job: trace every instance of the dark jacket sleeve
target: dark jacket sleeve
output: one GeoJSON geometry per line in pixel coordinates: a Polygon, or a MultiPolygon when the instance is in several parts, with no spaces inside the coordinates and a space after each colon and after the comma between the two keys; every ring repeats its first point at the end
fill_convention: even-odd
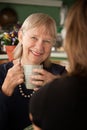
{"type": "Polygon", "coordinates": [[[9,98],[11,98],[5,95],[0,91],[0,130],[4,130],[7,129],[8,119],[8,106],[9,98]]]}
{"type": "Polygon", "coordinates": [[[58,65],[60,64],[51,63],[51,66],[48,68],[43,68],[45,69],[49,72],[55,75],[62,75],[67,73],[67,71],[65,67],[66,66],[58,65]]]}
{"type": "Polygon", "coordinates": [[[11,97],[4,95],[6,94],[2,93],[1,88],[3,83],[8,70],[10,66],[9,64],[1,64],[0,67],[0,130],[4,130],[7,129],[8,119],[8,106],[9,98],[11,97]]]}

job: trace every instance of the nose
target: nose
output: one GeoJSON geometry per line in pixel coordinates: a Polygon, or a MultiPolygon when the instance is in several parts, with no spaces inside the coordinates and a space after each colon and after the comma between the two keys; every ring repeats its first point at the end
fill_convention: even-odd
{"type": "Polygon", "coordinates": [[[36,44],[35,48],[39,50],[39,51],[43,51],[44,47],[43,45],[43,41],[42,40],[38,40],[36,44]]]}

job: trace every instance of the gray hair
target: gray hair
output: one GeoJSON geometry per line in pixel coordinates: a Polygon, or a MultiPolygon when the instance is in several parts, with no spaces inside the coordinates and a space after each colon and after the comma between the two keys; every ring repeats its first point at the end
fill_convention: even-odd
{"type": "MultiPolygon", "coordinates": [[[[55,43],[57,36],[57,28],[55,20],[47,14],[41,13],[36,13],[32,14],[26,18],[20,29],[20,32],[21,30],[24,34],[27,30],[38,27],[43,26],[45,27],[45,30],[43,30],[47,33],[53,38],[54,42],[55,43]]],[[[14,59],[20,58],[22,55],[23,48],[20,42],[15,49],[13,53],[14,55],[14,59]]],[[[47,66],[45,67],[49,66],[50,62],[49,58],[50,56],[49,54],[49,56],[44,62],[44,64],[47,66]]]]}

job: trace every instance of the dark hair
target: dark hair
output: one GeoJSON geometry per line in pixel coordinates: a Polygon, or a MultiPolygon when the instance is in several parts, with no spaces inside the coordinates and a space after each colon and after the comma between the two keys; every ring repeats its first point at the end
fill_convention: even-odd
{"type": "Polygon", "coordinates": [[[7,26],[11,24],[12,27],[12,24],[16,24],[18,20],[18,17],[16,12],[13,8],[7,7],[3,9],[0,11],[0,24],[3,28],[3,26],[7,26]]]}

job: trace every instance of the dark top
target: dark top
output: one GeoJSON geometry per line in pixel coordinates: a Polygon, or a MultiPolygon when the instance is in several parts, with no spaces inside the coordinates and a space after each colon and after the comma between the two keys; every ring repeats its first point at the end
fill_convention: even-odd
{"type": "Polygon", "coordinates": [[[87,77],[73,76],[67,76],[62,78],[54,80],[52,83],[45,86],[39,89],[32,97],[30,101],[30,112],[31,112],[33,116],[33,120],[34,124],[35,124],[44,130],[79,130],[79,129],[83,130],[87,130],[87,77]]]}
{"type": "MultiPolygon", "coordinates": [[[[16,87],[12,96],[8,96],[4,95],[0,90],[0,130],[22,130],[31,124],[30,120],[29,119],[29,103],[30,99],[22,97],[19,91],[19,87],[16,87]]],[[[3,83],[8,70],[10,68],[14,65],[13,64],[12,62],[7,62],[9,63],[1,64],[0,67],[0,88],[1,88],[3,83]]],[[[48,70],[50,72],[56,75],[59,74],[63,74],[65,71],[65,67],[55,64],[52,64],[52,65],[48,70]]],[[[24,84],[22,84],[23,91],[27,94],[32,93],[32,90],[27,90],[24,84]]],[[[45,69],[47,70],[46,68],[45,69]]]]}

